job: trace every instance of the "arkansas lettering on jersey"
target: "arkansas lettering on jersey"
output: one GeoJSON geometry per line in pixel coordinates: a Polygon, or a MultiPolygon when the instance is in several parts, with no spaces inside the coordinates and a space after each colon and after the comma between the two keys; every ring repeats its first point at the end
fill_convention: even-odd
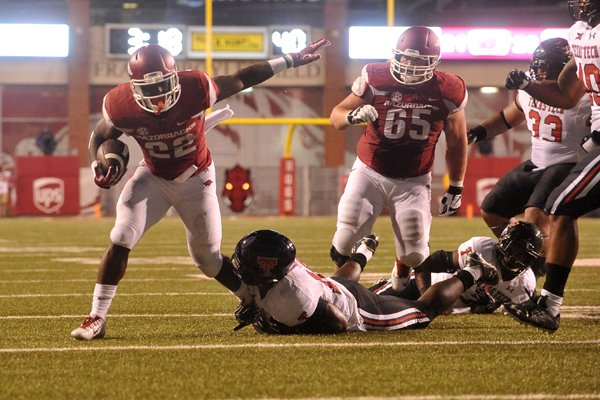
{"type": "Polygon", "coordinates": [[[432,79],[416,87],[404,86],[395,81],[391,75],[389,63],[369,63],[363,68],[362,76],[374,95],[371,103],[378,112],[378,119],[369,125],[357,143],[357,154],[362,162],[382,175],[391,178],[405,178],[423,175],[430,172],[433,165],[435,148],[447,118],[450,114],[464,108],[467,101],[467,91],[463,80],[458,76],[440,71],[435,71],[432,79]]]}
{"type": "Polygon", "coordinates": [[[103,107],[104,117],[117,129],[134,138],[141,148],[144,156],[144,161],[153,174],[168,180],[173,180],[194,164],[201,171],[211,164],[211,156],[206,144],[204,128],[204,111],[215,103],[218,93],[218,88],[209,76],[199,71],[178,71],[181,93],[177,103],[167,111],[159,115],[152,114],[144,110],[135,102],[129,83],[124,83],[110,90],[104,98],[103,107]]]}

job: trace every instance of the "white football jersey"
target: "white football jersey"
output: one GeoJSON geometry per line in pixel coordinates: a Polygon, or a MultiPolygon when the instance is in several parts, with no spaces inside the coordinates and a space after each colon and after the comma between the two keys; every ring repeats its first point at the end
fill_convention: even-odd
{"type": "MultiPolygon", "coordinates": [[[[496,301],[504,303],[512,303],[517,304],[529,299],[534,294],[536,286],[536,281],[534,273],[530,268],[511,280],[507,281],[502,280],[496,285],[488,288],[490,294],[496,301]]],[[[473,237],[460,245],[458,249],[459,261],[460,269],[464,268],[467,258],[470,253],[476,252],[480,253],[484,260],[495,266],[499,263],[496,254],[496,240],[489,237],[473,237]]],[[[475,300],[476,285],[464,292],[462,298],[469,300],[475,300]]],[[[432,284],[452,276],[451,274],[443,274],[432,274],[432,284]]],[[[458,309],[468,307],[460,299],[454,304],[453,308],[458,309]]],[[[476,284],[483,287],[485,284],[476,284]]]]}
{"type": "Polygon", "coordinates": [[[251,292],[258,307],[265,311],[276,320],[288,326],[295,326],[301,324],[315,312],[319,297],[338,307],[348,320],[348,331],[365,331],[362,318],[359,314],[356,300],[352,294],[342,285],[329,278],[323,276],[312,271],[297,258],[287,275],[268,290],[265,296],[261,298],[258,287],[249,286],[251,292]]]}
{"type": "Polygon", "coordinates": [[[569,30],[568,39],[569,44],[577,65],[577,75],[588,91],[591,104],[591,130],[600,130],[600,24],[592,29],[586,22],[578,21],[573,24],[569,30]]]}
{"type": "Polygon", "coordinates": [[[561,163],[576,163],[584,152],[580,145],[582,138],[590,134],[589,121],[591,112],[589,96],[584,96],[574,108],[566,110],[549,106],[535,99],[524,91],[519,91],[517,100],[526,118],[528,128],[531,133],[531,160],[538,168],[542,168],[561,163]]]}

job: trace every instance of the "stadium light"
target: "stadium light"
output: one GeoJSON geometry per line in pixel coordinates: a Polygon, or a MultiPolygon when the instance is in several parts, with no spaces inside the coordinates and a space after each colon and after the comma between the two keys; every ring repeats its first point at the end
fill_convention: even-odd
{"type": "Polygon", "coordinates": [[[4,39],[0,41],[0,57],[67,57],[69,54],[69,26],[65,24],[0,24],[0,37],[4,39]]]}

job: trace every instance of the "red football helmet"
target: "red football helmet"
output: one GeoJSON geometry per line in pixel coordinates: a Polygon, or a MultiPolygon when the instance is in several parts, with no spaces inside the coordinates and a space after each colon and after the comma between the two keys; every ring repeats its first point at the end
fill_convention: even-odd
{"type": "Polygon", "coordinates": [[[179,82],[175,60],[169,51],[158,45],[147,45],[136,50],[132,55],[128,63],[128,72],[134,99],[143,110],[157,114],[166,111],[175,105],[179,98],[181,89],[179,82]]]}
{"type": "Polygon", "coordinates": [[[433,77],[433,73],[440,61],[440,56],[441,52],[439,39],[433,31],[426,27],[422,26],[415,26],[406,30],[399,38],[395,49],[393,49],[393,57],[391,61],[390,71],[395,80],[404,85],[415,85],[420,84],[429,80],[433,77]]]}

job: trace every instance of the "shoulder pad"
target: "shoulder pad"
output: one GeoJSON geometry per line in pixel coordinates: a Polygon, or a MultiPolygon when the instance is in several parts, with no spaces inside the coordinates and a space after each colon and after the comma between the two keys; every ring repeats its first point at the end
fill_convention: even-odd
{"type": "Polygon", "coordinates": [[[363,76],[361,75],[355,79],[352,85],[351,90],[356,96],[361,97],[365,94],[367,87],[367,83],[363,76]]]}

